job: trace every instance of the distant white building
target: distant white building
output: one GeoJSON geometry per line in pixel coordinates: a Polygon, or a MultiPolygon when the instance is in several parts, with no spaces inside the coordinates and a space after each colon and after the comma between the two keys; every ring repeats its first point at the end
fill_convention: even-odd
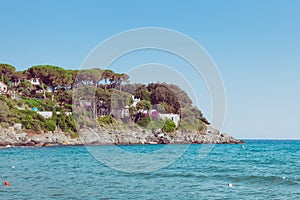
{"type": "MultiPolygon", "coordinates": [[[[148,113],[151,114],[154,112],[155,112],[159,113],[159,118],[163,119],[163,120],[167,119],[171,119],[176,125],[176,127],[178,127],[180,120],[180,115],[178,114],[172,114],[174,113],[168,114],[164,114],[160,113],[155,109],[150,109],[152,110],[144,110],[143,113],[146,114],[148,113]]],[[[133,102],[131,106],[132,106],[136,107],[137,103],[141,101],[141,99],[139,98],[135,98],[133,94],[132,96],[133,102]]],[[[122,112],[122,116],[128,114],[127,113],[127,111],[126,114],[125,113],[123,110],[122,112]]]]}
{"type": "Polygon", "coordinates": [[[5,94],[7,92],[8,86],[4,83],[0,81],[0,94],[5,94]]]}
{"type": "Polygon", "coordinates": [[[155,109],[150,109],[152,110],[144,111],[142,112],[145,114],[150,113],[148,114],[152,115],[152,113],[157,112],[158,114],[158,118],[165,120],[168,119],[172,120],[176,125],[176,127],[178,127],[180,120],[180,115],[178,114],[172,114],[174,113],[168,114],[164,114],[160,113],[155,109]]]}
{"type": "Polygon", "coordinates": [[[178,127],[180,120],[180,115],[178,114],[172,114],[174,113],[168,114],[161,114],[160,112],[159,117],[160,118],[164,120],[167,119],[171,119],[176,125],[176,127],[178,127]]]}
{"type": "Polygon", "coordinates": [[[136,107],[138,102],[142,101],[141,100],[140,98],[136,98],[134,97],[136,96],[132,95],[133,102],[131,106],[136,107]]]}
{"type": "MultiPolygon", "coordinates": [[[[51,111],[37,111],[37,113],[47,119],[52,118],[53,114],[53,112],[51,111]]],[[[72,112],[66,112],[64,113],[67,117],[68,116],[72,115],[72,112]]],[[[56,112],[57,115],[58,113],[58,115],[62,113],[60,112],[56,112]]]]}
{"type": "Polygon", "coordinates": [[[33,85],[40,85],[40,83],[39,78],[32,78],[28,81],[33,85]]]}
{"type": "Polygon", "coordinates": [[[130,117],[129,108],[129,106],[125,106],[125,107],[126,108],[122,109],[121,114],[121,118],[130,117]]]}
{"type": "Polygon", "coordinates": [[[37,113],[47,119],[52,117],[53,116],[53,112],[51,111],[38,111],[37,113]]]}

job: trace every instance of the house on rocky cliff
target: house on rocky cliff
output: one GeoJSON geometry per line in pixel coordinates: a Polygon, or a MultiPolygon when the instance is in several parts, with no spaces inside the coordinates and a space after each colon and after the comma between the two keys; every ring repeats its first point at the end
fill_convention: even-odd
{"type": "Polygon", "coordinates": [[[6,94],[8,90],[8,86],[4,83],[0,81],[0,94],[6,94]]]}
{"type": "Polygon", "coordinates": [[[144,115],[145,114],[148,116],[152,116],[152,120],[154,118],[159,118],[164,120],[169,119],[173,121],[175,123],[176,127],[178,127],[180,122],[180,116],[179,114],[167,113],[159,113],[156,109],[152,109],[150,110],[144,111],[144,115]],[[153,117],[156,116],[158,117],[153,117]]]}
{"type": "Polygon", "coordinates": [[[160,112],[159,117],[164,120],[169,119],[171,119],[176,125],[176,127],[178,127],[180,120],[180,115],[178,114],[172,114],[174,113],[166,114],[161,114],[160,112]]]}

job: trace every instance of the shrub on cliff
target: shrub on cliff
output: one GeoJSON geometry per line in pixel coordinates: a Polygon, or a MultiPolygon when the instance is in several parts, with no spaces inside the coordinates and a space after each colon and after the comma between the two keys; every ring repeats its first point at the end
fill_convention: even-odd
{"type": "Polygon", "coordinates": [[[52,120],[50,120],[52,119],[48,120],[44,123],[46,124],[44,125],[46,130],[51,131],[53,131],[51,132],[55,131],[56,127],[56,123],[52,120]]]}
{"type": "Polygon", "coordinates": [[[166,119],[165,123],[162,129],[162,131],[167,132],[173,132],[175,130],[176,126],[176,124],[170,119],[166,119]]]}
{"type": "Polygon", "coordinates": [[[26,105],[30,108],[38,108],[39,111],[52,111],[55,107],[55,102],[53,102],[50,100],[49,99],[41,100],[33,98],[25,98],[27,99],[23,100],[26,105]]]}
{"type": "Polygon", "coordinates": [[[0,112],[0,122],[6,122],[8,117],[10,113],[9,108],[6,102],[2,101],[0,101],[0,109],[1,107],[0,112]]]}
{"type": "Polygon", "coordinates": [[[46,121],[44,117],[36,112],[31,110],[19,110],[20,116],[21,119],[25,119],[29,121],[34,119],[38,120],[42,122],[45,122],[46,121]]]}
{"type": "Polygon", "coordinates": [[[146,127],[151,130],[153,131],[151,132],[154,132],[163,128],[165,121],[163,119],[159,119],[155,121],[151,121],[149,125],[146,127]]]}
{"type": "Polygon", "coordinates": [[[113,123],[114,121],[113,117],[108,115],[109,116],[103,116],[98,118],[98,123],[101,125],[108,125],[113,123]]]}
{"type": "Polygon", "coordinates": [[[146,128],[151,121],[151,117],[147,116],[149,117],[146,116],[144,116],[140,118],[137,122],[137,124],[145,128],[145,126],[146,128]]]}
{"type": "Polygon", "coordinates": [[[55,121],[57,121],[59,128],[64,132],[75,132],[77,131],[76,126],[74,120],[72,116],[67,116],[63,113],[62,113],[58,115],[54,115],[52,119],[55,121]]]}
{"type": "Polygon", "coordinates": [[[31,118],[31,120],[27,120],[30,118],[25,119],[21,120],[22,126],[26,129],[31,129],[39,133],[44,129],[43,123],[41,121],[34,119],[31,118]]]}

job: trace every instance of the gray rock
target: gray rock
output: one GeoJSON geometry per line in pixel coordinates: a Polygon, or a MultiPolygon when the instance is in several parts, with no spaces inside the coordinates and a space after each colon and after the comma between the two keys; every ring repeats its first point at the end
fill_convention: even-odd
{"type": "Polygon", "coordinates": [[[53,134],[51,131],[43,134],[31,135],[24,133],[9,134],[7,129],[0,128],[0,146],[12,145],[17,146],[38,146],[61,145],[90,145],[95,144],[99,145],[106,144],[155,144],[159,143],[163,144],[176,143],[186,144],[195,143],[212,143],[216,144],[221,143],[242,143],[242,141],[237,140],[229,135],[224,133],[220,134],[219,131],[209,126],[207,126],[202,132],[194,131],[177,131],[174,133],[161,133],[163,132],[153,133],[149,130],[144,130],[136,128],[133,130],[111,130],[103,128],[94,131],[88,128],[80,130],[79,134],[80,138],[71,138],[62,133],[53,134]]]}

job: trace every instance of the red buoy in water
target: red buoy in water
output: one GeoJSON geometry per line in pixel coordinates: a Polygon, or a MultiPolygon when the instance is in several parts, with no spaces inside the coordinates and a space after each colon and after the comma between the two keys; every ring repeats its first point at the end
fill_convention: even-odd
{"type": "Polygon", "coordinates": [[[10,183],[8,181],[4,181],[4,185],[6,186],[10,186],[10,183]]]}

